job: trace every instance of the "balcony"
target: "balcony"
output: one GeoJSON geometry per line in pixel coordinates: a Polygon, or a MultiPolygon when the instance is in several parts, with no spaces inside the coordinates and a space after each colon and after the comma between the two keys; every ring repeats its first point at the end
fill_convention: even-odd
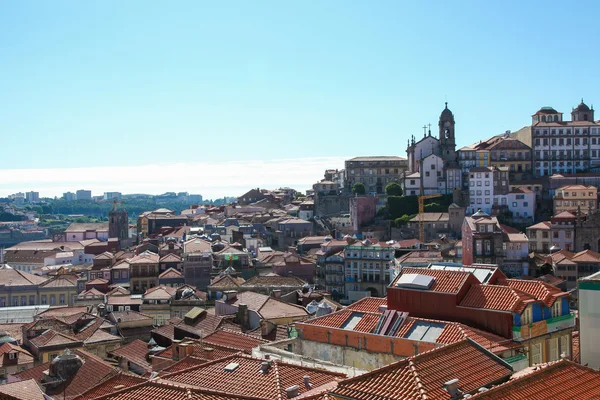
{"type": "Polygon", "coordinates": [[[513,340],[523,341],[532,338],[542,336],[546,334],[573,327],[575,326],[575,315],[573,313],[556,317],[521,326],[513,326],[513,340]]]}

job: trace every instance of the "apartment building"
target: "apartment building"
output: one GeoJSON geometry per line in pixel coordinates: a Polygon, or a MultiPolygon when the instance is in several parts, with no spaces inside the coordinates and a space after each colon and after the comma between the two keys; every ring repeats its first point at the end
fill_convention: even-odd
{"type": "Polygon", "coordinates": [[[563,114],[551,107],[543,107],[532,116],[532,126],[531,131],[532,137],[533,157],[535,177],[557,174],[583,172],[600,165],[600,124],[594,121],[594,109],[587,106],[583,101],[571,111],[571,121],[563,121],[563,114]]]}
{"type": "Polygon", "coordinates": [[[394,248],[385,242],[378,242],[373,239],[366,239],[347,245],[344,249],[346,293],[350,300],[357,300],[363,297],[370,296],[374,297],[385,296],[387,291],[387,287],[393,277],[394,261],[394,248]]]}
{"type": "Polygon", "coordinates": [[[389,183],[394,182],[401,183],[404,173],[408,168],[408,162],[406,158],[394,156],[372,156],[370,157],[356,157],[345,161],[346,179],[344,187],[349,190],[356,183],[360,182],[364,184],[366,189],[367,193],[385,194],[385,186],[389,183]]]}
{"type": "Polygon", "coordinates": [[[598,207],[598,190],[595,186],[575,185],[568,185],[556,189],[553,201],[554,215],[564,211],[573,213],[577,213],[580,211],[586,214],[591,210],[596,210],[598,207]]]}

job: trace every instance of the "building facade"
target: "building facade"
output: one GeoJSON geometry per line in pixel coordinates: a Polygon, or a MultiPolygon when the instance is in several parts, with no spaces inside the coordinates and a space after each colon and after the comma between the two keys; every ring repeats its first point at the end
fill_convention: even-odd
{"type": "Polygon", "coordinates": [[[536,177],[556,174],[584,172],[600,164],[600,125],[594,121],[594,110],[586,105],[583,101],[571,111],[571,121],[563,121],[563,113],[557,111],[551,107],[543,107],[532,116],[532,134],[534,171],[536,177]]]}
{"type": "Polygon", "coordinates": [[[376,194],[384,194],[386,185],[392,182],[401,183],[404,172],[408,169],[408,162],[405,158],[394,156],[373,156],[371,157],[358,157],[345,161],[346,181],[343,186],[347,190],[351,190],[354,184],[359,182],[364,184],[367,193],[376,194]]]}

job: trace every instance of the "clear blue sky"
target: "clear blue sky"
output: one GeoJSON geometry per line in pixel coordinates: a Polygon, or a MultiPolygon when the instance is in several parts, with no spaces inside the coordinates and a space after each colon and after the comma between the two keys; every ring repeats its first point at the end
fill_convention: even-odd
{"type": "Polygon", "coordinates": [[[528,124],[532,113],[548,104],[566,113],[582,99],[600,105],[600,59],[597,24],[600,2],[580,1],[573,6],[560,2],[420,1],[188,1],[17,1],[0,2],[0,96],[1,174],[12,168],[44,168],[86,165],[135,166],[152,162],[248,160],[331,156],[404,155],[408,136],[421,134],[423,124],[436,124],[446,98],[456,117],[458,146],[528,124]]]}

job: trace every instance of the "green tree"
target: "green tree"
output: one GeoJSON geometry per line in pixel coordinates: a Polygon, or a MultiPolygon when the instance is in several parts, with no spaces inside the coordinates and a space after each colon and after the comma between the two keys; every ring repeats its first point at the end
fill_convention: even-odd
{"type": "Polygon", "coordinates": [[[403,192],[401,185],[395,182],[391,182],[386,185],[385,189],[386,195],[391,196],[402,196],[403,192]]]}
{"type": "Polygon", "coordinates": [[[43,212],[43,208],[41,206],[37,206],[37,205],[32,207],[32,211],[37,212],[35,213],[42,214],[43,212]]]}
{"type": "Polygon", "coordinates": [[[358,182],[354,184],[352,188],[352,193],[360,195],[364,195],[366,193],[366,189],[365,185],[361,182],[358,182]]]}

